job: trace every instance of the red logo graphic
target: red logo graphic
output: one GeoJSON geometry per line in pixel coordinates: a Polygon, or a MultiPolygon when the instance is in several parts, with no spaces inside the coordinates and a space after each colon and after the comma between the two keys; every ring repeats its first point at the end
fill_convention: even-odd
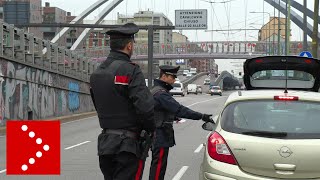
{"type": "Polygon", "coordinates": [[[7,175],[60,175],[60,121],[7,121],[7,175]]]}

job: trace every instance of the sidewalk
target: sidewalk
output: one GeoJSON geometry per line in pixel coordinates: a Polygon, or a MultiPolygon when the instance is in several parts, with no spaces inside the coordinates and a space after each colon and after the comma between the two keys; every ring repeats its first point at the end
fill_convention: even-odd
{"type": "MultiPolygon", "coordinates": [[[[79,114],[75,114],[64,116],[57,117],[48,119],[46,120],[60,120],[61,123],[63,123],[77,120],[86,118],[90,117],[97,116],[97,115],[96,111],[91,111],[93,112],[88,112],[79,114]]],[[[0,135],[5,135],[6,133],[6,127],[0,127],[0,135]]]]}

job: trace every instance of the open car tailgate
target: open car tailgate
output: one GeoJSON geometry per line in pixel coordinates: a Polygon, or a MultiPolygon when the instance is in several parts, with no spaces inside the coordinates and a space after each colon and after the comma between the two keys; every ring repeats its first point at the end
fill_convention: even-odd
{"type": "Polygon", "coordinates": [[[320,67],[320,63],[318,59],[302,57],[294,56],[267,56],[263,57],[259,57],[251,59],[247,59],[244,64],[244,84],[248,90],[259,89],[285,89],[286,86],[289,89],[293,89],[313,91],[318,92],[319,90],[320,67]]]}

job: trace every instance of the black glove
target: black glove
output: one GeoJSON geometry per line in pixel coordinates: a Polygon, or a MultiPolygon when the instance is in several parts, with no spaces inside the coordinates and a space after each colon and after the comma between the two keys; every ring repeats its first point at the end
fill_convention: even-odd
{"type": "Polygon", "coordinates": [[[214,123],[213,119],[211,117],[212,115],[207,114],[203,114],[202,116],[202,120],[205,122],[209,122],[214,123]]]}

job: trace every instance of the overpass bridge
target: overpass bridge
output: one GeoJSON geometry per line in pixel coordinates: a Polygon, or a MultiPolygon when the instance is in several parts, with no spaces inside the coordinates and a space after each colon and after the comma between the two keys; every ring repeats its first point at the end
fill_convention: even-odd
{"type": "Polygon", "coordinates": [[[231,74],[227,71],[222,71],[218,77],[212,82],[211,81],[211,85],[216,86],[220,86],[222,90],[223,89],[226,90],[231,89],[235,89],[236,86],[241,86],[241,81],[237,78],[231,74]]]}
{"type": "MultiPolygon", "coordinates": [[[[274,55],[278,54],[278,42],[258,41],[214,41],[212,42],[198,42],[178,43],[156,44],[153,45],[153,59],[157,60],[176,59],[246,59],[261,56],[270,55],[274,55]]],[[[110,51],[107,47],[101,47],[97,48],[94,48],[82,50],[75,50],[80,56],[86,57],[90,59],[90,61],[101,62],[106,58],[110,51]]],[[[148,58],[148,44],[135,44],[135,49],[133,54],[132,59],[138,61],[146,61],[148,58]]],[[[300,52],[303,51],[303,46],[301,41],[290,41],[289,55],[299,55],[300,52]]],[[[284,42],[280,42],[280,55],[284,54],[284,50],[285,46],[284,42]]],[[[308,42],[308,49],[312,50],[311,49],[311,42],[308,42]]]]}

